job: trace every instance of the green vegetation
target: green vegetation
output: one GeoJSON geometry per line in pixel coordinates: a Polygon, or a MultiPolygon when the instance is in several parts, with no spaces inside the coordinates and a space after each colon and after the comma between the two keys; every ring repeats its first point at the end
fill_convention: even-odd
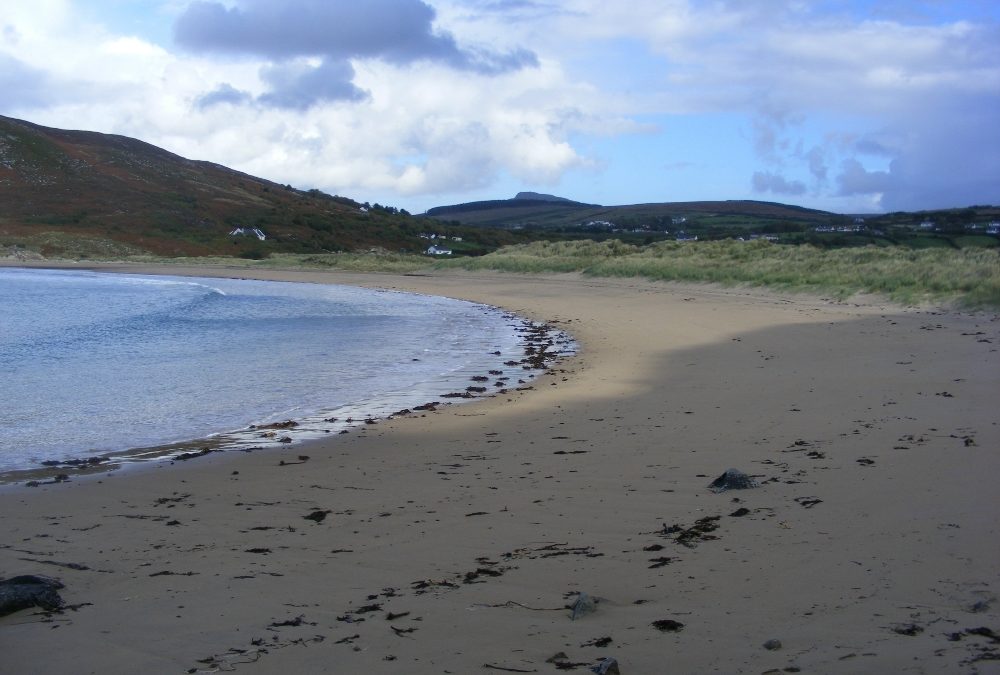
{"type": "Polygon", "coordinates": [[[46,231],[28,234],[10,235],[0,230],[0,258],[4,255],[13,255],[17,252],[30,258],[49,258],[79,260],[121,260],[137,254],[142,253],[142,249],[113,239],[94,236],[86,236],[56,231],[46,231]]]}
{"type": "Polygon", "coordinates": [[[406,273],[422,269],[485,269],[532,273],[573,272],[591,275],[766,286],[845,297],[858,292],[878,293],[903,303],[953,299],[970,306],[1000,306],[1000,206],[978,205],[965,208],[856,217],[776,203],[742,200],[599,206],[525,192],[512,199],[439,207],[426,217],[412,216],[403,209],[273,183],[208,163],[185,160],[141,141],[89,132],[55,130],[0,116],[6,174],[0,185],[0,255],[16,260],[46,258],[218,264],[238,268],[328,269],[406,273]],[[421,255],[433,243],[454,251],[448,260],[421,255]]]}
{"type": "Polygon", "coordinates": [[[376,252],[360,253],[299,254],[276,253],[264,258],[215,256],[181,257],[164,257],[144,255],[127,257],[128,262],[163,265],[196,266],[213,266],[246,269],[315,270],[330,270],[358,272],[408,273],[423,269],[429,269],[433,261],[423,255],[376,252]]]}
{"type": "Polygon", "coordinates": [[[680,230],[706,238],[724,238],[752,232],[802,232],[818,225],[843,225],[852,222],[850,217],[778,203],[740,200],[703,202],[680,202],[609,206],[591,205],[568,201],[559,202],[516,199],[497,200],[434,208],[425,214],[445,222],[486,227],[512,228],[594,236],[609,232],[618,237],[627,232],[664,236],[676,234],[680,230]]]}
{"type": "Polygon", "coordinates": [[[809,244],[821,248],[900,245],[916,248],[940,247],[961,248],[970,246],[991,247],[1000,245],[1000,239],[989,231],[990,224],[1000,221],[1000,207],[983,205],[957,209],[879,214],[860,216],[833,213],[778,203],[747,200],[654,203],[616,206],[603,206],[516,198],[455,205],[431,209],[427,215],[455,225],[507,228],[530,234],[532,239],[616,239],[636,244],[697,237],[700,241],[711,240],[767,238],[786,244],[809,244]]]}
{"type": "Polygon", "coordinates": [[[323,254],[288,256],[277,256],[270,262],[279,267],[286,267],[290,264],[313,269],[318,268],[345,271],[366,272],[406,273],[428,268],[430,261],[426,256],[409,254],[379,253],[338,253],[334,254],[323,254]]]}
{"type": "MultiPolygon", "coordinates": [[[[874,293],[907,305],[930,301],[953,301],[968,308],[1000,307],[1000,255],[997,248],[963,248],[937,247],[920,249],[898,246],[876,246],[824,249],[808,245],[788,246],[764,241],[659,242],[643,246],[613,240],[541,242],[509,246],[484,256],[437,260],[423,255],[385,252],[310,254],[274,253],[264,258],[220,256],[176,257],[140,255],[110,246],[111,242],[94,241],[85,255],[68,257],[126,260],[139,263],[219,266],[239,269],[328,270],[406,274],[420,271],[485,270],[530,274],[577,273],[598,277],[636,277],[654,280],[771,287],[785,291],[823,293],[843,300],[857,293],[874,293]]],[[[15,246],[15,242],[0,240],[0,245],[15,246]]]]}
{"type": "Polygon", "coordinates": [[[841,299],[860,292],[884,295],[898,302],[909,304],[930,300],[954,300],[969,307],[1000,306],[1000,256],[995,249],[971,248],[929,248],[919,250],[895,246],[871,246],[823,250],[812,246],[784,246],[761,240],[748,242],[730,240],[707,242],[660,242],[641,247],[616,241],[594,242],[539,242],[507,247],[486,256],[437,263],[438,268],[486,269],[522,273],[576,272],[594,276],[639,277],[655,280],[716,283],[729,286],[736,285],[768,286],[784,290],[827,293],[841,299]]]}
{"type": "Polygon", "coordinates": [[[316,254],[378,250],[421,253],[430,242],[420,234],[445,235],[449,241],[461,241],[455,255],[479,255],[507,245],[531,240],[526,233],[445,224],[433,219],[414,217],[396,206],[362,203],[315,189],[299,190],[203,162],[189,161],[139,141],[96,133],[50,129],[0,115],[4,179],[0,183],[0,236],[19,242],[30,251],[49,257],[95,257],[110,248],[159,256],[229,256],[260,260],[279,253],[316,254]],[[261,230],[265,239],[261,241],[254,228],[261,230]]]}

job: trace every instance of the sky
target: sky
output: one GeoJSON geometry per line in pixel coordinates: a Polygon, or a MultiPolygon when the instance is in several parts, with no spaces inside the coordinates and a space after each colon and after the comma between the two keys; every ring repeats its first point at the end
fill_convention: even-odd
{"type": "Polygon", "coordinates": [[[477,0],[5,0],[0,15],[0,114],[48,126],[129,135],[192,159],[211,161],[277,182],[421,213],[432,206],[513,197],[518,191],[536,191],[603,205],[726,199],[776,201],[848,214],[1000,204],[1000,0],[477,0]]]}

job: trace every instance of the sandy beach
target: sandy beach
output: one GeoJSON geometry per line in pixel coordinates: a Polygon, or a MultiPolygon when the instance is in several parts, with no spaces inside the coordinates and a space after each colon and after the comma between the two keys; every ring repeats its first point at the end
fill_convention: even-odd
{"type": "Polygon", "coordinates": [[[223,453],[142,469],[81,476],[60,484],[0,487],[0,578],[34,573],[59,578],[66,608],[54,613],[34,607],[0,618],[0,671],[12,673],[419,673],[582,672],[614,658],[620,673],[1000,673],[1000,414],[1000,321],[996,314],[901,308],[871,298],[845,303],[774,292],[568,276],[519,276],[450,272],[419,276],[108,265],[113,271],[254,277],[390,288],[474,300],[553,324],[576,337],[581,351],[534,381],[532,388],[469,405],[444,406],[372,425],[350,434],[273,451],[223,453]],[[707,485],[730,467],[750,474],[759,487],[715,493],[707,485]]]}

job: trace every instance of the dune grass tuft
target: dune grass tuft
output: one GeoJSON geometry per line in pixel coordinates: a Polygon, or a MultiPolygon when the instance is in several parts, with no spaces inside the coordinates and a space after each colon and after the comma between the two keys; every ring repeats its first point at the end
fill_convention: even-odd
{"type": "Polygon", "coordinates": [[[232,257],[178,257],[132,256],[126,259],[133,262],[173,265],[195,265],[220,266],[253,269],[277,269],[286,270],[309,269],[324,269],[344,271],[369,272],[406,273],[428,268],[431,262],[427,257],[411,254],[373,253],[345,253],[293,254],[277,253],[261,259],[252,259],[232,257]]]}
{"type": "Polygon", "coordinates": [[[349,271],[403,273],[435,269],[486,270],[528,274],[573,273],[604,277],[636,277],[654,280],[715,283],[727,286],[764,286],[789,291],[820,293],[843,299],[858,293],[879,294],[901,304],[918,304],[929,301],[950,302],[969,308],[1000,307],[1000,249],[972,247],[960,249],[889,246],[821,249],[807,245],[791,246],[762,241],[658,242],[640,247],[618,241],[586,241],[541,241],[505,247],[485,256],[435,260],[420,255],[384,253],[276,254],[258,261],[238,258],[155,258],[144,256],[129,256],[130,261],[182,264],[207,264],[266,269],[325,269],[349,271]]]}
{"type": "Polygon", "coordinates": [[[744,242],[730,240],[702,242],[661,242],[639,247],[616,241],[537,242],[507,247],[483,257],[440,262],[437,267],[458,267],[471,270],[482,269],[522,273],[577,272],[594,276],[617,277],[639,277],[656,280],[717,283],[724,285],[768,286],[786,290],[829,294],[842,299],[857,293],[875,293],[905,304],[952,300],[969,307],[1000,307],[1000,257],[996,249],[973,248],[959,249],[932,248],[920,250],[902,247],[862,247],[825,250],[806,245],[790,246],[763,241],[744,242]]]}

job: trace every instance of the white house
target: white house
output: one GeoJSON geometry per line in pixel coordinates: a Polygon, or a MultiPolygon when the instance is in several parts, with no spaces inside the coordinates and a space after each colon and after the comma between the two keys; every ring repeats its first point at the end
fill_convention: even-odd
{"type": "Polygon", "coordinates": [[[229,232],[230,236],[256,236],[261,241],[266,241],[266,236],[260,228],[252,228],[236,227],[233,231],[229,232]]]}
{"type": "Polygon", "coordinates": [[[452,249],[441,248],[433,245],[426,249],[425,254],[438,256],[439,255],[452,255],[452,249]]]}

